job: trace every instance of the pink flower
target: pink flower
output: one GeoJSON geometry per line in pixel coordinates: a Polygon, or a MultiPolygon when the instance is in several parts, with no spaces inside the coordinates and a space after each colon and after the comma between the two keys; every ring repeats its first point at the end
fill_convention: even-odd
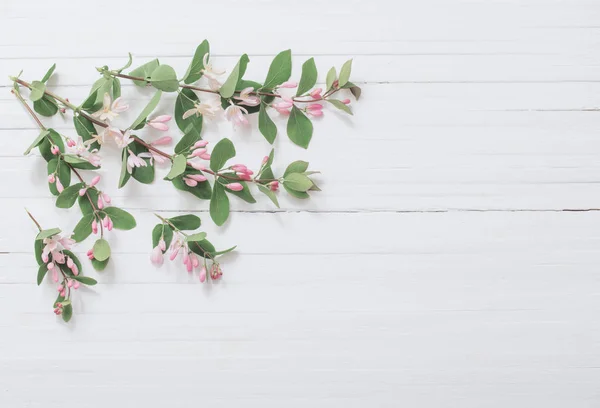
{"type": "Polygon", "coordinates": [[[225,116],[227,120],[232,122],[234,127],[241,125],[247,125],[248,121],[244,114],[248,114],[248,112],[245,108],[235,105],[230,101],[230,105],[225,111],[225,116]]]}
{"type": "Polygon", "coordinates": [[[249,106],[256,106],[260,104],[260,99],[259,97],[255,95],[251,95],[254,89],[253,87],[247,87],[241,91],[239,96],[234,96],[233,98],[242,102],[239,103],[242,104],[249,106]]]}
{"type": "Polygon", "coordinates": [[[194,169],[202,171],[206,170],[206,165],[205,167],[202,163],[192,162],[188,162],[188,165],[192,166],[194,169]]]}
{"type": "MultiPolygon", "coordinates": [[[[76,291],[80,286],[80,283],[77,281],[75,281],[73,285],[73,287],[76,291]]],[[[73,274],[77,275],[76,273],[73,274]]]]}
{"type": "Polygon", "coordinates": [[[77,143],[73,140],[73,139],[69,138],[67,140],[67,145],[68,147],[72,147],[76,146],[77,143]]]}
{"type": "Polygon", "coordinates": [[[270,190],[274,192],[278,190],[279,188],[279,183],[276,179],[275,181],[270,182],[269,185],[270,190]]]}
{"type": "Polygon", "coordinates": [[[192,187],[196,187],[198,183],[197,181],[187,177],[184,177],[183,180],[187,186],[192,187]]]}
{"type": "Polygon", "coordinates": [[[84,196],[86,194],[87,190],[87,188],[83,188],[81,189],[80,189],[78,193],[80,197],[81,196],[84,196]]]}
{"type": "Polygon", "coordinates": [[[311,90],[310,96],[314,99],[320,99],[322,98],[321,94],[322,90],[322,88],[317,88],[312,91],[311,90]]]}
{"type": "Polygon", "coordinates": [[[96,167],[99,167],[101,163],[101,156],[95,152],[97,152],[96,148],[95,150],[89,153],[85,159],[91,164],[96,167]]]}
{"type": "Polygon", "coordinates": [[[287,81],[278,86],[278,88],[295,88],[298,86],[297,82],[291,81],[287,81]]]}
{"type": "Polygon", "coordinates": [[[58,146],[54,145],[52,145],[51,149],[51,153],[54,155],[58,155],[60,152],[60,150],[58,146]]]}
{"type": "Polygon", "coordinates": [[[153,248],[151,255],[151,262],[157,265],[162,265],[164,260],[163,256],[163,252],[158,244],[157,246],[153,248]]]}
{"type": "Polygon", "coordinates": [[[166,250],[166,243],[162,236],[158,243],[158,245],[162,252],[166,250]]]}
{"type": "Polygon", "coordinates": [[[59,178],[56,178],[56,188],[59,194],[60,193],[64,190],[64,188],[59,178]]]}
{"type": "Polygon", "coordinates": [[[197,141],[193,146],[194,150],[196,148],[201,148],[206,147],[209,143],[208,141],[204,140],[199,140],[201,141],[197,141]]]}
{"type": "Polygon", "coordinates": [[[101,177],[102,176],[98,175],[94,177],[91,181],[89,185],[91,187],[95,186],[99,181],[100,181],[101,177]]]}
{"type": "Polygon", "coordinates": [[[310,104],[305,108],[309,111],[323,110],[323,105],[319,103],[312,103],[314,104],[310,104]]]}
{"type": "Polygon", "coordinates": [[[286,115],[290,113],[290,109],[294,106],[292,99],[286,97],[282,97],[282,101],[271,105],[274,108],[281,114],[282,114],[286,115]]]}
{"type": "Polygon", "coordinates": [[[346,98],[347,99],[344,99],[341,101],[342,103],[347,105],[351,103],[350,99],[346,98]]]}
{"type": "Polygon", "coordinates": [[[235,172],[239,171],[243,172],[247,170],[247,166],[246,166],[242,164],[236,164],[231,167],[235,172]]]}
{"type": "Polygon", "coordinates": [[[119,113],[123,112],[127,110],[129,106],[123,103],[122,97],[119,97],[111,103],[111,98],[109,94],[105,92],[103,99],[103,107],[96,112],[92,114],[93,117],[98,119],[102,121],[110,121],[117,117],[119,113]]]}
{"type": "Polygon", "coordinates": [[[215,280],[219,279],[222,275],[223,274],[219,264],[214,263],[211,267],[210,274],[210,275],[213,280],[215,280]]]}
{"type": "Polygon", "coordinates": [[[314,117],[318,117],[323,116],[323,111],[321,110],[315,110],[311,111],[307,111],[308,114],[314,117]]]}
{"type": "Polygon", "coordinates": [[[102,196],[98,196],[97,205],[98,209],[103,209],[104,207],[104,203],[102,199],[102,196]]]}
{"type": "Polygon", "coordinates": [[[130,130],[128,130],[124,133],[117,129],[111,128],[110,133],[112,135],[117,146],[122,149],[127,147],[128,145],[134,141],[134,140],[131,136],[130,130]]]}
{"type": "Polygon", "coordinates": [[[147,167],[147,162],[139,155],[135,155],[130,149],[128,150],[129,154],[126,165],[127,167],[127,171],[131,174],[133,170],[133,168],[138,167],[147,167]]]}
{"type": "Polygon", "coordinates": [[[265,156],[262,161],[261,164],[264,165],[268,162],[269,158],[269,156],[265,156]]]}
{"type": "Polygon", "coordinates": [[[97,234],[98,230],[98,226],[97,221],[95,218],[92,223],[92,232],[95,234],[97,234]]]}
{"type": "Polygon", "coordinates": [[[239,172],[235,174],[242,180],[246,181],[250,181],[252,179],[250,175],[247,173],[243,172],[239,172]]]}
{"type": "Polygon", "coordinates": [[[155,146],[162,145],[167,145],[171,143],[172,141],[172,137],[168,136],[164,136],[151,143],[151,145],[155,146]]]}
{"type": "Polygon", "coordinates": [[[182,119],[186,119],[192,116],[202,116],[209,119],[214,119],[221,108],[221,106],[215,103],[195,103],[193,108],[190,109],[183,113],[182,119]]]}
{"type": "Polygon", "coordinates": [[[199,266],[199,260],[197,256],[195,254],[191,253],[190,254],[190,260],[192,264],[193,267],[195,268],[199,266]]]}
{"type": "Polygon", "coordinates": [[[224,186],[233,191],[240,191],[244,188],[242,184],[238,183],[229,183],[231,184],[227,184],[224,186]]]}
{"type": "Polygon", "coordinates": [[[217,80],[217,76],[223,75],[226,72],[223,70],[217,70],[213,68],[212,63],[208,61],[209,55],[210,54],[206,53],[203,58],[203,65],[204,67],[201,71],[206,79],[207,78],[209,86],[211,90],[218,90],[222,84],[217,80]]]}
{"type": "Polygon", "coordinates": [[[206,276],[207,272],[205,267],[202,267],[200,271],[199,278],[200,282],[204,283],[206,279],[206,276]]]}
{"type": "Polygon", "coordinates": [[[186,177],[196,181],[199,182],[203,182],[207,180],[207,177],[203,176],[205,175],[195,174],[190,174],[186,176],[186,177]]]}
{"type": "Polygon", "coordinates": [[[91,249],[87,251],[87,255],[88,259],[92,260],[94,259],[93,250],[94,249],[91,249]]]}
{"type": "Polygon", "coordinates": [[[111,202],[111,198],[108,194],[104,193],[102,193],[101,196],[106,203],[110,203],[111,202]]]}
{"type": "Polygon", "coordinates": [[[171,120],[171,116],[169,115],[160,115],[146,122],[148,123],[146,124],[158,130],[162,131],[166,131],[170,128],[165,124],[171,120]]]}
{"type": "Polygon", "coordinates": [[[200,148],[193,150],[191,156],[194,157],[199,157],[207,152],[207,149],[205,148],[200,148]]]}
{"type": "Polygon", "coordinates": [[[53,173],[49,175],[48,176],[48,183],[54,183],[56,181],[54,173],[53,173]]]}

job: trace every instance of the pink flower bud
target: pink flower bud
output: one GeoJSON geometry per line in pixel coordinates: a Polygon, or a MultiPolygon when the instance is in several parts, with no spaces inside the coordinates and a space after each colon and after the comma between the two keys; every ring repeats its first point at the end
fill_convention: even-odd
{"type": "Polygon", "coordinates": [[[157,265],[162,265],[163,261],[164,261],[163,254],[163,253],[159,246],[156,246],[153,250],[151,254],[151,262],[157,265]]]}
{"type": "Polygon", "coordinates": [[[60,292],[64,290],[64,289],[63,285],[59,285],[57,288],[57,291],[60,292]]]}
{"type": "Polygon", "coordinates": [[[198,258],[195,254],[191,254],[190,257],[191,263],[194,268],[198,267],[199,266],[199,262],[198,258]]]}
{"type": "Polygon", "coordinates": [[[69,279],[67,282],[67,285],[70,289],[73,285],[73,280],[69,279]]]}
{"type": "Polygon", "coordinates": [[[73,260],[69,257],[67,257],[66,264],[68,268],[72,268],[74,264],[73,260]]]}
{"type": "Polygon", "coordinates": [[[275,192],[276,191],[278,190],[279,186],[279,182],[276,180],[269,183],[270,190],[275,192]]]}
{"type": "Polygon", "coordinates": [[[278,88],[295,88],[298,86],[297,82],[291,81],[287,81],[278,86],[280,87],[278,88]]]}
{"type": "Polygon", "coordinates": [[[80,283],[77,281],[75,281],[73,285],[73,287],[76,291],[80,286],[80,283]]]}
{"type": "Polygon", "coordinates": [[[293,102],[289,101],[282,101],[284,102],[275,103],[271,105],[271,106],[279,111],[280,110],[285,110],[290,108],[293,106],[293,102]]]}
{"type": "Polygon", "coordinates": [[[47,263],[49,259],[48,255],[46,254],[42,254],[42,259],[44,263],[47,263]]]}
{"type": "Polygon", "coordinates": [[[56,180],[55,176],[52,172],[52,174],[48,175],[48,183],[54,183],[56,180]]]}
{"type": "Polygon", "coordinates": [[[173,248],[169,257],[169,258],[172,262],[177,256],[179,252],[180,248],[181,247],[175,247],[177,248],[173,248]]]}
{"type": "Polygon", "coordinates": [[[239,191],[243,190],[243,185],[239,183],[231,183],[224,186],[233,191],[239,191]]]}
{"type": "Polygon", "coordinates": [[[54,269],[55,265],[53,262],[50,262],[49,264],[48,262],[47,269],[50,270],[54,269]]]}
{"type": "Polygon", "coordinates": [[[169,115],[160,115],[150,120],[153,122],[165,123],[170,121],[173,118],[169,115]]]}
{"type": "Polygon", "coordinates": [[[94,186],[100,181],[101,177],[102,176],[98,175],[94,177],[91,181],[89,185],[92,187],[94,186]]]}
{"type": "Polygon", "coordinates": [[[67,138],[67,145],[68,147],[72,147],[76,145],[76,142],[73,140],[69,138],[68,140],[67,138]]]}
{"type": "Polygon", "coordinates": [[[250,181],[252,179],[250,175],[246,173],[239,172],[235,174],[239,177],[239,179],[246,181],[250,181]]]}
{"type": "Polygon", "coordinates": [[[261,164],[264,165],[268,162],[269,158],[269,156],[265,156],[262,161],[261,164]]]}
{"type": "Polygon", "coordinates": [[[64,188],[59,178],[56,178],[56,188],[59,193],[61,193],[64,189],[64,188]]]}
{"type": "Polygon", "coordinates": [[[80,189],[78,194],[80,195],[78,196],[84,196],[86,194],[87,188],[84,188],[80,189]]]}
{"type": "Polygon", "coordinates": [[[184,177],[183,179],[186,185],[190,187],[196,187],[198,183],[197,181],[187,177],[184,177]]]}
{"type": "Polygon", "coordinates": [[[73,274],[73,275],[78,276],[79,272],[79,270],[76,264],[74,264],[71,268],[71,270],[73,274]]]}
{"type": "Polygon", "coordinates": [[[101,196],[99,196],[97,201],[97,205],[98,209],[102,209],[104,208],[104,204],[101,196]]]}
{"type": "Polygon", "coordinates": [[[245,172],[247,170],[247,166],[246,166],[242,164],[236,164],[231,167],[234,171],[239,172],[245,172]]]}
{"type": "Polygon", "coordinates": [[[204,171],[206,170],[206,165],[205,167],[202,163],[192,162],[188,162],[188,165],[192,166],[193,168],[197,170],[204,171]]]}
{"type": "Polygon", "coordinates": [[[350,99],[346,98],[347,99],[344,99],[341,101],[342,103],[347,105],[351,103],[350,99]]]}
{"type": "Polygon", "coordinates": [[[164,239],[162,238],[161,238],[158,243],[158,245],[161,250],[161,251],[165,251],[166,247],[166,243],[164,239]]]}
{"type": "Polygon", "coordinates": [[[148,125],[160,131],[166,131],[170,128],[164,123],[160,123],[149,121],[151,122],[147,122],[147,126],[148,125]]]}
{"type": "Polygon", "coordinates": [[[160,145],[167,145],[171,143],[172,141],[172,137],[168,136],[164,136],[162,137],[151,143],[151,144],[155,146],[160,145]]]}
{"type": "Polygon", "coordinates": [[[206,147],[209,143],[209,142],[205,140],[199,140],[201,141],[197,141],[193,146],[194,150],[195,148],[199,148],[206,147]]]}
{"type": "Polygon", "coordinates": [[[102,224],[106,229],[108,226],[109,217],[107,216],[102,219],[102,224]]]}
{"type": "Polygon", "coordinates": [[[185,262],[186,269],[188,273],[191,273],[193,269],[192,261],[188,258],[188,260],[186,264],[185,262]]]}
{"type": "Polygon", "coordinates": [[[219,279],[222,275],[222,271],[219,265],[217,264],[213,264],[211,267],[210,275],[213,280],[215,280],[219,279]]]}
{"type": "Polygon", "coordinates": [[[54,155],[58,155],[60,153],[60,149],[56,145],[52,145],[51,149],[51,153],[54,155]]]}
{"type": "Polygon", "coordinates": [[[199,157],[204,160],[210,160],[211,156],[210,154],[206,153],[199,156],[199,157]]]}
{"type": "Polygon", "coordinates": [[[112,220],[109,216],[108,218],[108,223],[107,227],[108,231],[112,231],[114,225],[112,220]]]}
{"type": "Polygon", "coordinates": [[[86,254],[89,260],[90,258],[90,260],[94,259],[93,250],[94,249],[89,249],[91,250],[88,250],[86,254]]]}
{"type": "Polygon", "coordinates": [[[312,103],[314,104],[309,104],[306,108],[307,110],[312,111],[321,110],[323,109],[323,105],[319,103],[312,103]]]}
{"type": "Polygon", "coordinates": [[[207,180],[207,177],[203,176],[205,175],[195,174],[189,174],[191,175],[187,175],[187,179],[188,178],[192,179],[198,182],[203,182],[207,180]]]}
{"type": "Polygon", "coordinates": [[[322,88],[317,88],[312,91],[311,90],[310,96],[314,99],[320,99],[321,97],[322,88]]]}
{"type": "Polygon", "coordinates": [[[323,111],[321,110],[314,110],[312,111],[308,111],[307,113],[312,116],[317,117],[323,116],[323,111]]]}
{"type": "Polygon", "coordinates": [[[207,149],[205,148],[198,148],[193,151],[191,155],[193,157],[199,157],[207,152],[207,149]]]}
{"type": "Polygon", "coordinates": [[[66,295],[66,291],[64,290],[60,292],[60,296],[65,297],[66,295]]]}
{"type": "Polygon", "coordinates": [[[59,268],[56,268],[52,269],[52,278],[54,282],[58,282],[58,273],[57,269],[59,268]]]}
{"type": "Polygon", "coordinates": [[[98,227],[96,219],[94,219],[92,223],[92,232],[95,234],[97,234],[98,230],[98,227]]]}
{"type": "Polygon", "coordinates": [[[200,271],[199,279],[201,283],[205,282],[206,278],[206,274],[207,272],[205,267],[202,267],[202,269],[200,271]]]}
{"type": "Polygon", "coordinates": [[[333,88],[338,88],[339,84],[339,80],[335,80],[332,85],[333,88]]]}
{"type": "Polygon", "coordinates": [[[106,203],[111,203],[111,198],[108,194],[104,193],[102,194],[101,195],[103,199],[106,203]]]}

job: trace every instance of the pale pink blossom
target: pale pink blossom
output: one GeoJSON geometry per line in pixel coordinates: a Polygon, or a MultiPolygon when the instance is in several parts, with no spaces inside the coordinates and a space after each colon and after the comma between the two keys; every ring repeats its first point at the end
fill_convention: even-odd
{"type": "Polygon", "coordinates": [[[311,111],[307,111],[308,114],[312,116],[317,117],[323,116],[323,111],[321,110],[315,110],[311,111]]]}
{"type": "Polygon", "coordinates": [[[224,186],[233,191],[240,191],[244,188],[242,184],[238,183],[229,183],[224,186]]]}
{"type": "Polygon", "coordinates": [[[147,124],[148,125],[158,130],[162,131],[166,131],[170,128],[165,124],[171,120],[171,116],[169,115],[160,115],[146,122],[147,124]]]}
{"type": "Polygon", "coordinates": [[[56,181],[54,173],[53,173],[49,175],[48,176],[48,182],[52,184],[53,183],[56,181]]]}
{"type": "Polygon", "coordinates": [[[93,234],[97,234],[98,230],[98,224],[96,219],[94,219],[92,223],[92,232],[93,234]]]}
{"type": "Polygon", "coordinates": [[[342,102],[342,103],[347,105],[351,103],[351,100],[347,98],[340,101],[342,102]]]}
{"type": "Polygon", "coordinates": [[[198,116],[202,115],[205,118],[210,119],[214,119],[218,113],[221,109],[220,105],[208,103],[204,102],[205,103],[195,103],[194,107],[186,111],[182,116],[183,119],[186,119],[194,115],[198,116]]]}
{"type": "Polygon", "coordinates": [[[199,148],[206,147],[209,143],[208,141],[204,140],[198,140],[193,146],[193,148],[199,148]]]}
{"type": "Polygon", "coordinates": [[[130,130],[128,130],[124,133],[117,129],[113,129],[110,134],[112,135],[117,146],[122,149],[126,147],[131,143],[135,140],[131,137],[130,130]]]}
{"type": "Polygon", "coordinates": [[[91,181],[89,185],[91,187],[95,186],[99,181],[100,181],[101,177],[102,176],[98,175],[94,177],[91,181]]]}
{"type": "Polygon", "coordinates": [[[94,259],[93,250],[94,249],[90,249],[89,251],[88,249],[86,256],[87,254],[88,259],[92,260],[94,259]]]}
{"type": "Polygon", "coordinates": [[[91,164],[96,167],[99,167],[101,163],[101,156],[97,153],[97,149],[94,149],[93,151],[89,153],[85,159],[91,164]]]}
{"type": "Polygon", "coordinates": [[[172,137],[168,136],[164,136],[151,143],[150,144],[154,146],[163,145],[167,145],[171,143],[172,141],[172,137]]]}
{"type": "Polygon", "coordinates": [[[110,96],[108,93],[105,93],[103,99],[103,107],[99,110],[91,115],[102,121],[111,121],[118,116],[118,114],[123,112],[127,110],[129,106],[123,102],[121,97],[116,98],[113,102],[110,96]]]}
{"type": "Polygon", "coordinates": [[[279,113],[285,115],[289,114],[291,109],[294,105],[292,100],[289,98],[284,97],[282,101],[275,103],[274,102],[271,106],[276,109],[279,113]]]}
{"type": "Polygon", "coordinates": [[[127,166],[127,171],[131,174],[134,168],[137,167],[146,167],[148,164],[143,158],[138,155],[135,155],[130,149],[128,150],[129,154],[129,155],[127,159],[126,168],[127,166]]]}
{"type": "Polygon", "coordinates": [[[238,106],[234,104],[230,101],[230,105],[225,111],[225,116],[228,121],[232,122],[233,126],[246,125],[248,124],[248,121],[244,114],[248,114],[248,112],[244,107],[238,106]]]}
{"type": "Polygon", "coordinates": [[[208,61],[209,55],[210,54],[206,53],[203,58],[203,63],[204,67],[201,71],[206,78],[207,78],[210,89],[215,91],[219,89],[221,85],[217,78],[219,76],[224,74],[226,72],[223,70],[217,70],[213,68],[212,63],[208,61]]]}
{"type": "Polygon", "coordinates": [[[230,167],[235,171],[237,171],[244,172],[248,170],[247,166],[243,164],[236,164],[230,167]]]}
{"type": "Polygon", "coordinates": [[[190,259],[193,267],[195,268],[199,266],[199,260],[197,256],[195,254],[191,253],[190,254],[190,259]]]}
{"type": "Polygon", "coordinates": [[[166,243],[163,237],[161,237],[158,243],[158,245],[162,252],[166,250],[166,243]]]}
{"type": "Polygon", "coordinates": [[[321,94],[322,90],[322,88],[317,88],[312,91],[311,90],[310,96],[314,99],[320,99],[322,98],[321,94]]]}
{"type": "Polygon", "coordinates": [[[278,86],[278,88],[296,88],[298,85],[298,83],[293,81],[287,81],[278,86]]]}
{"type": "Polygon", "coordinates": [[[60,152],[60,150],[58,146],[54,145],[52,145],[51,148],[51,153],[54,155],[58,155],[60,152]]]}
{"type": "Polygon", "coordinates": [[[192,166],[194,169],[202,171],[206,170],[206,166],[201,163],[196,162],[192,162],[188,161],[188,165],[192,166]]]}
{"type": "Polygon", "coordinates": [[[56,188],[59,194],[60,193],[64,190],[64,187],[61,182],[59,178],[56,178],[56,188]]]}
{"type": "Polygon", "coordinates": [[[275,180],[271,182],[270,181],[269,186],[270,190],[274,192],[278,190],[279,186],[279,182],[276,180],[275,180]]]}
{"type": "Polygon", "coordinates": [[[194,157],[199,157],[205,154],[206,154],[207,150],[206,148],[199,148],[194,150],[193,149],[191,156],[194,157]]]}
{"type": "Polygon", "coordinates": [[[97,201],[97,205],[98,209],[103,209],[104,207],[104,203],[101,195],[99,195],[97,201]]]}
{"type": "MultiPolygon", "coordinates": [[[[100,166],[101,161],[101,157],[98,153],[98,150],[96,149],[89,151],[90,146],[93,141],[98,139],[91,139],[85,142],[83,140],[81,136],[79,136],[76,143],[71,147],[73,153],[83,158],[89,162],[96,167],[100,166]]],[[[102,137],[102,141],[104,140],[102,137]]]]}
{"type": "Polygon", "coordinates": [[[106,203],[110,203],[111,202],[111,198],[108,194],[104,193],[102,193],[101,196],[106,203]]]}
{"type": "Polygon", "coordinates": [[[153,248],[151,255],[151,262],[157,265],[162,265],[164,260],[163,253],[163,252],[160,247],[161,246],[157,246],[153,248]]]}
{"type": "Polygon", "coordinates": [[[240,92],[239,96],[233,96],[233,98],[240,101],[240,104],[243,104],[249,106],[256,106],[260,104],[260,99],[259,97],[255,95],[251,95],[254,89],[253,87],[247,87],[240,92]]]}
{"type": "Polygon", "coordinates": [[[309,104],[306,108],[308,111],[312,111],[321,110],[323,109],[323,105],[319,103],[311,103],[313,104],[309,104]]]}
{"type": "Polygon", "coordinates": [[[206,276],[207,272],[205,267],[202,267],[200,271],[199,278],[200,282],[204,283],[206,279],[206,276]]]}
{"type": "MultiPolygon", "coordinates": [[[[73,285],[73,289],[77,290],[80,286],[80,283],[77,281],[75,281],[73,285]]],[[[74,273],[76,276],[78,275],[74,272],[74,273]]]]}

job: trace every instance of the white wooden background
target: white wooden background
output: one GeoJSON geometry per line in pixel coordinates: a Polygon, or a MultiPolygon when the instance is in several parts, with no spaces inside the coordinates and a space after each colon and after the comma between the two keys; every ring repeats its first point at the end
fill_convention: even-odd
{"type": "MultiPolygon", "coordinates": [[[[200,404],[211,407],[596,407],[600,405],[600,211],[600,113],[592,110],[600,105],[600,2],[596,0],[344,0],[128,1],[4,0],[0,6],[0,162],[2,225],[0,249],[0,407],[185,407],[200,404]],[[95,65],[121,66],[130,50],[137,65],[157,56],[183,73],[195,48],[205,37],[210,41],[216,66],[230,69],[244,51],[251,57],[247,78],[262,79],[274,54],[289,47],[294,51],[295,78],[304,59],[314,55],[321,74],[354,56],[353,79],[364,88],[353,119],[329,110],[317,124],[308,152],[291,144],[280,127],[275,165],[280,171],[292,160],[303,159],[324,172],[320,179],[323,191],[304,203],[281,196],[282,209],[276,212],[264,196],[253,206],[232,199],[234,213],[225,228],[215,229],[206,212],[207,204],[178,192],[160,179],[151,187],[132,183],[117,191],[118,160],[109,148],[101,186],[137,217],[139,226],[133,231],[108,234],[115,254],[104,273],[85,270],[101,284],[77,294],[73,321],[67,326],[52,316],[53,285],[36,286],[32,243],[35,231],[22,209],[26,205],[45,225],[73,229],[79,213],[55,208],[45,185],[44,161],[36,154],[21,156],[38,131],[11,94],[7,77],[24,69],[23,79],[39,79],[54,61],[58,67],[51,88],[77,102],[84,97],[96,76],[95,65]],[[201,285],[179,265],[151,266],[149,256],[153,213],[198,212],[214,242],[222,247],[238,243],[240,251],[223,259],[225,279],[216,285],[201,285]]],[[[232,132],[230,124],[222,121],[205,128],[206,139],[233,138],[242,161],[257,165],[270,148],[257,130],[232,132]]],[[[139,110],[151,94],[124,82],[124,96],[139,110]]],[[[57,117],[45,122],[71,135],[71,122],[57,117]]],[[[160,104],[164,113],[172,109],[172,95],[160,104]]],[[[76,251],[83,255],[92,242],[87,242],[76,251]]]]}

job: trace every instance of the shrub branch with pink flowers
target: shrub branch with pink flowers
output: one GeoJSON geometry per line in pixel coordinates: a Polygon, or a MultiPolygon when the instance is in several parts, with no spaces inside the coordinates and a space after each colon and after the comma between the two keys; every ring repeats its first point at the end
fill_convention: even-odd
{"type": "MultiPolygon", "coordinates": [[[[273,111],[287,117],[287,135],[294,144],[307,148],[313,136],[312,118],[323,116],[324,105],[329,105],[352,116],[350,99],[333,98],[345,92],[359,98],[362,90],[350,81],[352,60],[347,61],[337,74],[335,66],[327,72],[325,88],[316,87],[317,69],[313,57],[304,62],[299,82],[291,81],[292,59],[290,50],[283,51],[274,58],[262,83],[244,78],[249,59],[244,53],[226,78],[225,71],[215,68],[210,58],[209,43],[205,40],[197,48],[187,71],[180,79],[173,68],[155,59],[124,74],[132,63],[131,53],[127,63],[117,70],[105,66],[96,68],[101,76],[93,85],[88,96],[79,106],[48,89],[46,84],[56,68],[54,64],[41,80],[28,82],[13,76],[13,92],[40,128],[40,132],[25,154],[36,148],[47,162],[49,191],[57,196],[56,207],[69,208],[78,203],[82,217],[69,237],[42,231],[36,241],[36,253],[40,242],[46,244],[40,251],[53,254],[39,259],[40,269],[61,271],[63,278],[54,310],[67,321],[71,317],[70,289],[74,284],[84,283],[75,272],[81,270],[80,262],[68,250],[73,243],[82,241],[92,234],[100,234],[87,254],[96,270],[104,269],[111,255],[110,246],[104,235],[113,228],[127,230],[137,226],[134,217],[125,210],[112,206],[110,195],[99,189],[100,175],[95,175],[87,182],[81,172],[100,169],[102,145],[111,142],[121,149],[121,166],[118,188],[125,186],[131,179],[147,185],[155,180],[155,165],[171,165],[164,179],[178,189],[192,194],[202,200],[209,200],[209,214],[215,224],[221,226],[227,221],[230,211],[229,195],[233,195],[249,203],[257,202],[249,186],[253,185],[279,208],[277,193],[281,187],[294,198],[307,199],[311,191],[320,191],[306,162],[296,161],[288,165],[283,174],[276,176],[273,169],[274,149],[252,170],[245,164],[231,162],[237,154],[234,145],[229,138],[222,138],[211,148],[201,135],[205,121],[215,120],[221,113],[234,127],[250,125],[246,115],[258,113],[258,129],[271,145],[279,132],[269,112],[273,111]],[[133,122],[126,129],[115,126],[113,121],[129,107],[121,96],[121,79],[131,80],[137,86],[155,88],[155,93],[133,122]],[[153,114],[165,92],[177,92],[174,110],[175,123],[182,133],[171,154],[163,148],[173,142],[172,136],[163,136],[151,142],[142,137],[145,128],[168,131],[172,116],[164,113],[153,114]],[[44,125],[39,116],[50,117],[59,113],[65,117],[71,111],[75,137],[66,136],[44,125]],[[32,109],[21,93],[21,88],[28,88],[32,109]],[[62,248],[53,253],[52,247],[62,248]]],[[[152,231],[152,262],[160,266],[167,251],[171,260],[181,258],[188,273],[198,268],[200,282],[219,279],[223,273],[217,257],[236,248],[219,251],[207,240],[205,232],[197,232],[201,222],[197,215],[189,214],[171,218],[158,217],[161,221],[152,231]]],[[[38,284],[46,273],[38,276],[38,284]]]]}

